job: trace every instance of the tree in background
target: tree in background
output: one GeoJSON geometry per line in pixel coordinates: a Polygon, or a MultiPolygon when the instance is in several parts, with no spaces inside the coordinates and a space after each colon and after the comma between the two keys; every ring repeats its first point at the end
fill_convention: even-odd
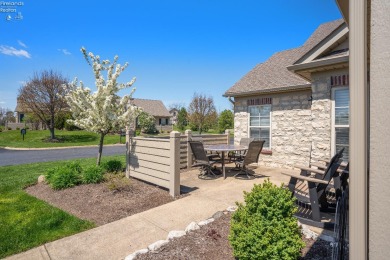
{"type": "Polygon", "coordinates": [[[203,95],[195,93],[191,102],[188,109],[188,116],[190,123],[197,128],[200,134],[206,129],[215,123],[217,118],[217,114],[215,109],[214,102],[212,97],[207,97],[203,95]]]}
{"type": "Polygon", "coordinates": [[[179,110],[177,118],[177,122],[176,124],[179,129],[183,131],[186,127],[188,124],[188,117],[187,110],[183,107],[179,110]]]}
{"type": "Polygon", "coordinates": [[[68,122],[88,131],[94,132],[100,134],[99,149],[97,160],[97,165],[100,165],[103,146],[104,138],[111,130],[125,127],[135,122],[136,117],[140,114],[140,109],[129,102],[135,89],[132,90],[130,94],[126,95],[121,98],[117,94],[120,90],[131,87],[135,81],[135,78],[126,83],[118,83],[117,79],[129,64],[127,63],[123,66],[117,64],[118,56],[115,56],[112,63],[108,60],[100,60],[99,56],[92,53],[87,53],[86,49],[82,46],[81,51],[88,64],[92,67],[95,78],[95,84],[98,91],[92,92],[89,88],[85,88],[82,81],[78,82],[76,78],[70,85],[72,90],[65,96],[74,119],[69,119],[68,122]],[[106,79],[102,76],[102,71],[107,71],[106,79]]]}
{"type": "Polygon", "coordinates": [[[146,112],[142,111],[139,115],[137,119],[138,119],[138,124],[141,128],[141,131],[144,133],[152,134],[157,132],[157,130],[155,124],[155,118],[146,112]]]}
{"type": "Polygon", "coordinates": [[[15,122],[16,120],[14,113],[11,109],[7,108],[0,107],[0,126],[4,126],[9,122],[15,122]]]}
{"type": "Polygon", "coordinates": [[[34,114],[46,125],[50,132],[50,140],[55,140],[55,118],[56,114],[61,112],[67,105],[66,101],[62,97],[66,95],[69,89],[68,84],[68,80],[59,73],[52,70],[45,70],[40,73],[35,73],[34,75],[24,86],[19,89],[19,94],[18,98],[23,106],[34,114]]]}
{"type": "Polygon", "coordinates": [[[234,115],[231,110],[226,109],[220,113],[218,120],[218,126],[219,132],[223,133],[226,129],[233,129],[234,127],[234,115]]]}

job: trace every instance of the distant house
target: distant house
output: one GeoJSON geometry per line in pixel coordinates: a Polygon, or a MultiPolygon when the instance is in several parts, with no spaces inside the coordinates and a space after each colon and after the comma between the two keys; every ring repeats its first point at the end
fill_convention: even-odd
{"type": "Polygon", "coordinates": [[[234,99],[234,125],[235,143],[243,137],[250,137],[265,140],[264,155],[260,157],[260,163],[271,166],[291,167],[296,164],[307,165],[312,160],[329,157],[341,148],[345,147],[344,160],[348,160],[349,154],[349,77],[348,72],[349,50],[349,31],[345,22],[341,19],[320,25],[305,43],[300,47],[283,51],[276,53],[263,63],[257,65],[229,89],[225,92],[224,96],[234,99]]]}
{"type": "Polygon", "coordinates": [[[161,129],[157,126],[171,126],[170,120],[171,116],[171,115],[161,100],[138,99],[137,99],[133,99],[129,102],[132,104],[141,108],[147,113],[151,115],[155,118],[155,123],[158,130],[160,130],[161,129]]]}
{"type": "Polygon", "coordinates": [[[169,112],[171,116],[170,121],[171,119],[171,124],[175,125],[177,123],[177,119],[179,111],[178,109],[174,108],[170,110],[169,111],[169,112]]]}

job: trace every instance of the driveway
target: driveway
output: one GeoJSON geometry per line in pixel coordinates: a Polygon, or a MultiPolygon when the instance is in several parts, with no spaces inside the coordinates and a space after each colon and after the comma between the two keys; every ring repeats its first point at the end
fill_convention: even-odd
{"type": "MultiPolygon", "coordinates": [[[[63,160],[82,158],[97,157],[98,151],[98,146],[94,147],[80,147],[55,149],[43,150],[11,150],[0,148],[0,166],[13,165],[24,164],[36,162],[41,162],[63,160]]],[[[125,154],[126,149],[125,145],[116,145],[112,146],[103,146],[103,156],[118,155],[125,154]]]]}

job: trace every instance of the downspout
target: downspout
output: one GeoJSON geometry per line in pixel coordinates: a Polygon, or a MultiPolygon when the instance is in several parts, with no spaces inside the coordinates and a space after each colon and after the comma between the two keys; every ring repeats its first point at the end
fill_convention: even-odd
{"type": "Polygon", "coordinates": [[[228,95],[228,99],[233,105],[234,107],[235,105],[235,100],[234,102],[231,98],[233,97],[229,96],[228,95]]]}

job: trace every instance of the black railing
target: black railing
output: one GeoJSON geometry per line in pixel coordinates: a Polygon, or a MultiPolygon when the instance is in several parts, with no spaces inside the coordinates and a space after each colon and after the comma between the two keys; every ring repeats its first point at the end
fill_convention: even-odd
{"type": "Polygon", "coordinates": [[[337,201],[336,211],[335,218],[335,225],[334,230],[335,242],[333,243],[332,256],[332,260],[342,260],[349,259],[349,187],[347,186],[340,197],[337,201]]]}

